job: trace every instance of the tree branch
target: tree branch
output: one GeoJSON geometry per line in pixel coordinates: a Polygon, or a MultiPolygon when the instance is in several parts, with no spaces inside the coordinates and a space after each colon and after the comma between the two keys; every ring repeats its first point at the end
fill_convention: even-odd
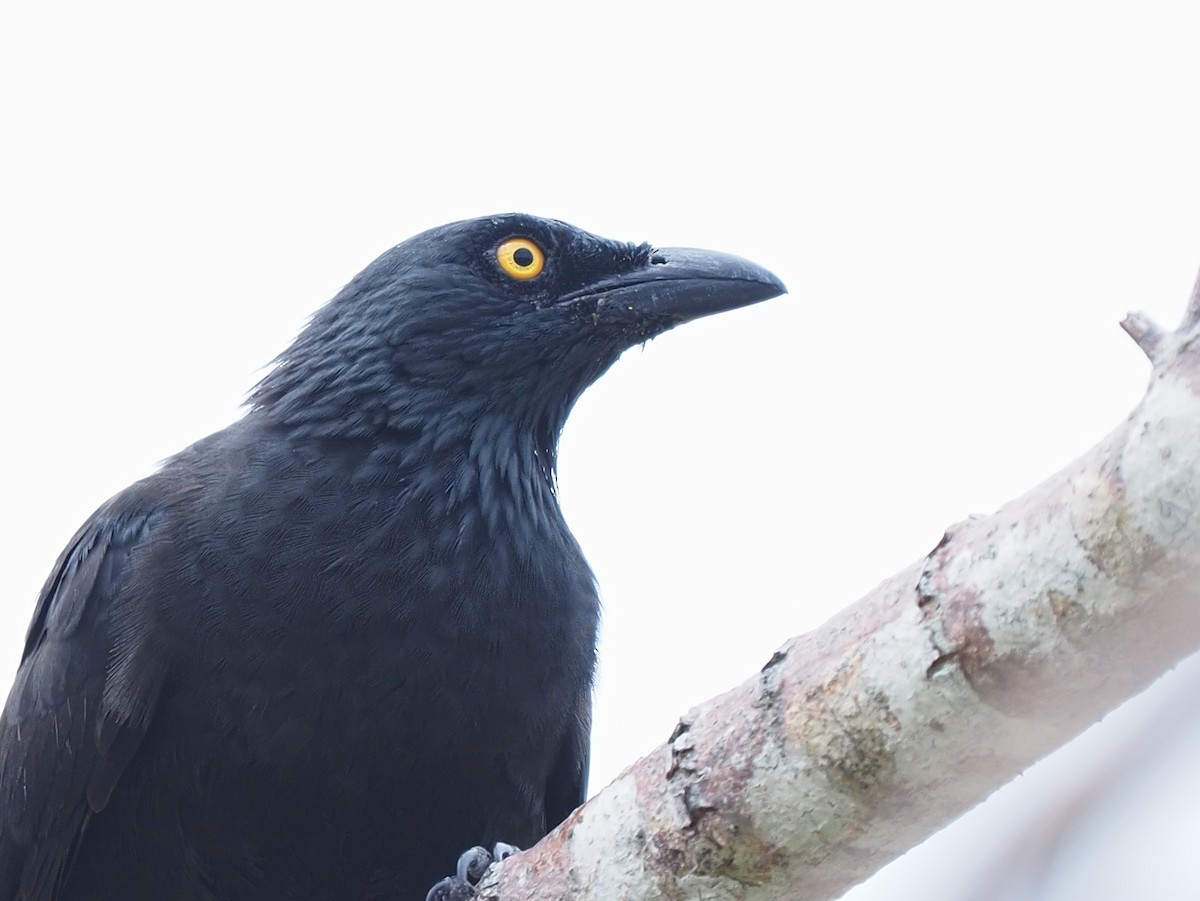
{"type": "Polygon", "coordinates": [[[1139,346],[1151,362],[1156,362],[1162,354],[1164,342],[1164,335],[1160,327],[1146,314],[1139,311],[1135,311],[1128,314],[1120,324],[1123,329],[1139,346]]]}
{"type": "Polygon", "coordinates": [[[1075,463],[994,514],[953,525],[933,551],[813,632],[790,640],[752,680],[688,713],[666,743],[632,766],[536,847],[491,870],[480,889],[484,899],[831,899],[969,809],[1039,758],[1063,744],[1200,646],[1200,349],[1200,281],[1181,332],[1164,336],[1145,316],[1125,327],[1156,364],[1146,396],[1124,423],[1075,463]]]}
{"type": "Polygon", "coordinates": [[[1185,316],[1184,321],[1181,326],[1181,331],[1190,331],[1200,327],[1200,272],[1198,272],[1190,297],[1185,316]]]}

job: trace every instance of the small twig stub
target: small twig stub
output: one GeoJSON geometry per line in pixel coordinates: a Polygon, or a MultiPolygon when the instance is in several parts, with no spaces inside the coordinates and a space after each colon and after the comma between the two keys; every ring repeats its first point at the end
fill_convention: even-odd
{"type": "Polygon", "coordinates": [[[1121,326],[1137,344],[1152,362],[1157,362],[1161,355],[1164,337],[1164,332],[1148,315],[1140,311],[1135,311],[1128,314],[1125,319],[1121,322],[1121,326]]]}

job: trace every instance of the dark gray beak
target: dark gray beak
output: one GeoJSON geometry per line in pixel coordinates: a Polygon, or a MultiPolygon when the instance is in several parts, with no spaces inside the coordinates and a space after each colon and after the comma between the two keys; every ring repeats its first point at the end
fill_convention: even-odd
{"type": "Polygon", "coordinates": [[[629,336],[641,340],[693,319],[742,307],[783,294],[787,290],[780,279],[764,268],[739,257],[723,253],[685,248],[663,248],[653,252],[647,265],[630,272],[600,280],[563,299],[564,303],[587,302],[597,323],[632,326],[639,334],[629,336]]]}

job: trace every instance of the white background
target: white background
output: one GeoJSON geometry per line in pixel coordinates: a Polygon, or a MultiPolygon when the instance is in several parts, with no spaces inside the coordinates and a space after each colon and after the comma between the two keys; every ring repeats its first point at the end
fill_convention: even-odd
{"type": "MultiPolygon", "coordinates": [[[[416,231],[453,219],[517,209],[563,219],[610,237],[739,252],[777,271],[791,296],[683,327],[628,355],[581,400],[562,440],[560,480],[566,514],[597,573],[606,605],[595,727],[593,791],[668,735],[681,712],[751,675],[789,635],[807,630],[934,546],[948,523],[993,509],[1055,471],[1117,424],[1141,395],[1150,368],[1116,323],[1133,307],[1175,325],[1200,262],[1200,18],[1193,3],[917,3],[562,4],[376,5],[73,3],[8,5],[0,22],[0,288],[4,429],[0,664],[11,673],[36,594],[62,544],[99,503],[179,448],[236,418],[240,399],[313,310],[378,253],[416,231]]],[[[1065,764],[1051,761],[1010,790],[852,897],[947,898],[1047,791],[1103,752],[1097,739],[1065,764]]],[[[1162,820],[1192,858],[1200,833],[1194,812],[1139,818],[1138,836],[1162,820]]],[[[1164,870],[1121,841],[1127,871],[1164,870]]],[[[1196,795],[1191,766],[1184,769],[1165,795],[1196,795]]],[[[1108,727],[1117,742],[1142,722],[1129,713],[1108,727]]],[[[1087,897],[1128,897],[1110,878],[1087,897]]],[[[1081,869],[1094,873],[1116,854],[1104,851],[1081,869]]]]}

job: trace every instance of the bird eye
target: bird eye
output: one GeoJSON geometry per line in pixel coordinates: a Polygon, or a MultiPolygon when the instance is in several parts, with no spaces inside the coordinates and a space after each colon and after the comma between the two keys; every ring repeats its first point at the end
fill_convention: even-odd
{"type": "Polygon", "coordinates": [[[497,263],[504,272],[515,279],[526,280],[533,278],[542,271],[544,264],[544,254],[540,247],[531,240],[524,238],[510,238],[501,243],[496,252],[497,263]]]}

